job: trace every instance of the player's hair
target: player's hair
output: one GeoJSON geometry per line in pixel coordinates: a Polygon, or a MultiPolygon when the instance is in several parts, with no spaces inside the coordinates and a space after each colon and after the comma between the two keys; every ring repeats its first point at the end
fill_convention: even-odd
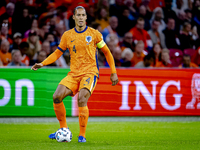
{"type": "Polygon", "coordinates": [[[86,11],[85,8],[82,6],[77,6],[73,11],[74,16],[77,9],[84,9],[86,13],[86,11]]]}

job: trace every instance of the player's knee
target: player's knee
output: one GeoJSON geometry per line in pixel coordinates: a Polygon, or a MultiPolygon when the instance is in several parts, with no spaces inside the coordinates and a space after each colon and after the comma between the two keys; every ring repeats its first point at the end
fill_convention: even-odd
{"type": "Polygon", "coordinates": [[[53,95],[53,99],[54,103],[61,103],[62,101],[62,95],[58,93],[54,93],[53,95]]]}
{"type": "Polygon", "coordinates": [[[83,107],[87,105],[87,102],[90,96],[90,91],[89,93],[88,89],[84,88],[85,89],[81,89],[78,96],[78,105],[79,107],[83,107]]]}
{"type": "Polygon", "coordinates": [[[87,105],[87,101],[85,97],[78,97],[78,106],[81,107],[86,106],[87,105]]]}

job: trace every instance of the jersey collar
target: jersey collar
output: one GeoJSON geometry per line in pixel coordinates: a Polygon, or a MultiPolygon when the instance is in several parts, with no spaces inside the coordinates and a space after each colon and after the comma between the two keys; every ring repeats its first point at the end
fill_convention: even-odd
{"type": "Polygon", "coordinates": [[[78,32],[74,26],[74,30],[78,33],[82,33],[86,31],[88,27],[87,25],[86,28],[84,30],[79,32],[79,30],[78,32]]]}

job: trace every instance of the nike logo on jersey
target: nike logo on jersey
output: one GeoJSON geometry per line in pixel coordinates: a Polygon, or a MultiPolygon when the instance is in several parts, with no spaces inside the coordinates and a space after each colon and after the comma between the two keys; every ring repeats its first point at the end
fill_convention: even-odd
{"type": "Polygon", "coordinates": [[[71,41],[71,42],[75,41],[75,39],[71,41]]]}

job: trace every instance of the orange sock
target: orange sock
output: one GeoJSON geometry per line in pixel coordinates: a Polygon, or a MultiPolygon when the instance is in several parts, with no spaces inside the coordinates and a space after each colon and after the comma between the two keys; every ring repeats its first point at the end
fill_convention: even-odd
{"type": "Polygon", "coordinates": [[[83,107],[79,107],[79,121],[80,131],[79,136],[81,136],[85,137],[86,129],[87,124],[89,115],[89,111],[87,106],[83,107]]]}
{"type": "Polygon", "coordinates": [[[66,118],[66,110],[63,102],[57,104],[53,103],[54,110],[57,118],[60,124],[60,128],[64,128],[62,127],[67,128],[69,127],[67,127],[66,118]]]}

